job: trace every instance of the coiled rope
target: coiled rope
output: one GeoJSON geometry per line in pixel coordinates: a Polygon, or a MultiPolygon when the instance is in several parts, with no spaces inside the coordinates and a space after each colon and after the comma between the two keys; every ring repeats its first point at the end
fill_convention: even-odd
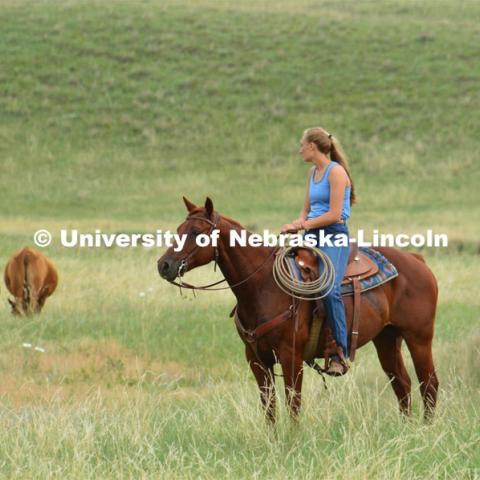
{"type": "Polygon", "coordinates": [[[273,267],[273,275],[276,282],[280,289],[291,296],[303,300],[315,300],[323,298],[329,294],[333,287],[335,279],[335,271],[332,263],[329,257],[324,252],[317,248],[308,246],[302,246],[302,249],[307,249],[313,251],[323,264],[323,270],[317,279],[311,282],[305,282],[297,278],[295,268],[287,258],[286,258],[294,247],[285,247],[280,249],[276,255],[273,267]]]}

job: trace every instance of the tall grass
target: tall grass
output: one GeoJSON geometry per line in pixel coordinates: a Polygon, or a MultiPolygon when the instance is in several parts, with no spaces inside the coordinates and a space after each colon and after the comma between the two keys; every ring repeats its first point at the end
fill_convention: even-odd
{"type": "MultiPolygon", "coordinates": [[[[478,276],[479,150],[477,110],[480,106],[477,53],[479,5],[473,2],[427,1],[323,1],[236,2],[169,0],[164,2],[22,1],[0,0],[0,55],[2,59],[0,107],[0,261],[3,266],[12,252],[31,242],[33,231],[45,227],[54,233],[54,243],[45,250],[60,271],[60,286],[39,317],[26,319],[9,316],[5,287],[0,289],[0,414],[3,430],[0,452],[0,478],[347,478],[480,478],[478,397],[480,393],[479,299],[474,286],[478,276]],[[400,418],[395,397],[370,344],[359,351],[355,368],[345,378],[329,380],[327,392],[314,372],[306,371],[302,415],[294,425],[280,402],[278,423],[274,431],[265,426],[256,385],[244,359],[244,348],[228,315],[235,301],[230,291],[179,296],[173,287],[159,280],[155,263],[160,251],[141,249],[65,249],[58,244],[60,228],[77,228],[83,232],[148,232],[175,228],[185,216],[182,194],[199,203],[210,194],[217,209],[254,230],[277,229],[299,213],[304,193],[307,170],[296,153],[302,129],[319,123],[340,138],[348,155],[359,198],[349,228],[412,233],[429,229],[449,235],[449,248],[423,251],[440,284],[434,354],[440,385],[438,409],[432,425],[423,424],[418,384],[414,381],[414,412],[411,419],[400,418]]],[[[208,267],[188,274],[192,283],[205,283],[218,278],[208,267]]],[[[416,379],[408,353],[404,348],[408,371],[416,379]]]]}
{"type": "Polygon", "coordinates": [[[364,478],[475,478],[479,473],[479,412],[472,398],[479,390],[468,386],[457,375],[444,376],[440,403],[434,423],[426,426],[417,416],[409,420],[401,418],[391,398],[390,386],[373,379],[370,362],[363,362],[347,379],[331,383],[327,393],[317,377],[307,374],[303,412],[298,424],[289,423],[284,411],[274,431],[265,426],[252,383],[245,373],[236,372],[236,381],[217,381],[187,393],[179,391],[145,390],[142,385],[120,388],[113,394],[98,386],[80,400],[65,400],[54,395],[47,401],[12,410],[2,407],[4,431],[0,460],[3,474],[9,477],[27,476],[31,478],[59,477],[90,478],[148,477],[157,478],[284,478],[288,476],[342,478],[354,475],[364,478]]]}

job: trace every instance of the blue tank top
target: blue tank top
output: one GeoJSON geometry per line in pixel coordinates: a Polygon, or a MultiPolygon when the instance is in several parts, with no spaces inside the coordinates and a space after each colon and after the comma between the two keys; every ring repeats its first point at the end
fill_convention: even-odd
{"type": "MultiPolygon", "coordinates": [[[[328,176],[332,168],[337,162],[331,161],[319,182],[314,182],[315,170],[311,173],[309,188],[310,210],[307,215],[307,219],[315,218],[320,216],[329,211],[330,207],[330,185],[328,181],[328,176]]],[[[349,186],[345,188],[341,217],[342,220],[347,220],[350,216],[350,195],[351,187],[349,186]]]]}

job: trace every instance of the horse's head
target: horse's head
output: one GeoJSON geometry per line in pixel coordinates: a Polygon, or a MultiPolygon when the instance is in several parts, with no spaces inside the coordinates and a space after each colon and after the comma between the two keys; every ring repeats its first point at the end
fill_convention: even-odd
{"type": "Polygon", "coordinates": [[[206,264],[215,259],[217,253],[216,248],[210,244],[204,247],[199,246],[196,242],[197,235],[204,234],[209,235],[217,226],[219,215],[213,210],[213,203],[211,199],[207,197],[203,207],[197,206],[184,197],[183,198],[184,202],[188,211],[188,214],[185,220],[177,229],[177,234],[181,237],[186,235],[186,241],[181,251],[175,251],[177,244],[171,246],[157,262],[158,271],[161,277],[169,281],[173,281],[176,277],[181,276],[186,272],[195,268],[206,264]]]}

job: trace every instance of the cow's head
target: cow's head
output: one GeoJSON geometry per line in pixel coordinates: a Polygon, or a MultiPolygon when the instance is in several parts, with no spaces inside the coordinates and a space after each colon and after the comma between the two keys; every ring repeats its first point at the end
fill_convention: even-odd
{"type": "Polygon", "coordinates": [[[20,307],[19,306],[16,301],[9,298],[8,299],[8,303],[10,304],[12,311],[11,309],[11,313],[15,316],[17,316],[22,315],[23,311],[24,310],[20,307]]]}
{"type": "Polygon", "coordinates": [[[40,292],[36,298],[31,298],[31,294],[29,290],[27,292],[24,288],[24,298],[7,299],[11,307],[11,313],[16,316],[23,315],[28,316],[35,313],[36,314],[40,313],[45,303],[46,299],[48,295],[48,287],[44,286],[40,291],[40,292]]]}

